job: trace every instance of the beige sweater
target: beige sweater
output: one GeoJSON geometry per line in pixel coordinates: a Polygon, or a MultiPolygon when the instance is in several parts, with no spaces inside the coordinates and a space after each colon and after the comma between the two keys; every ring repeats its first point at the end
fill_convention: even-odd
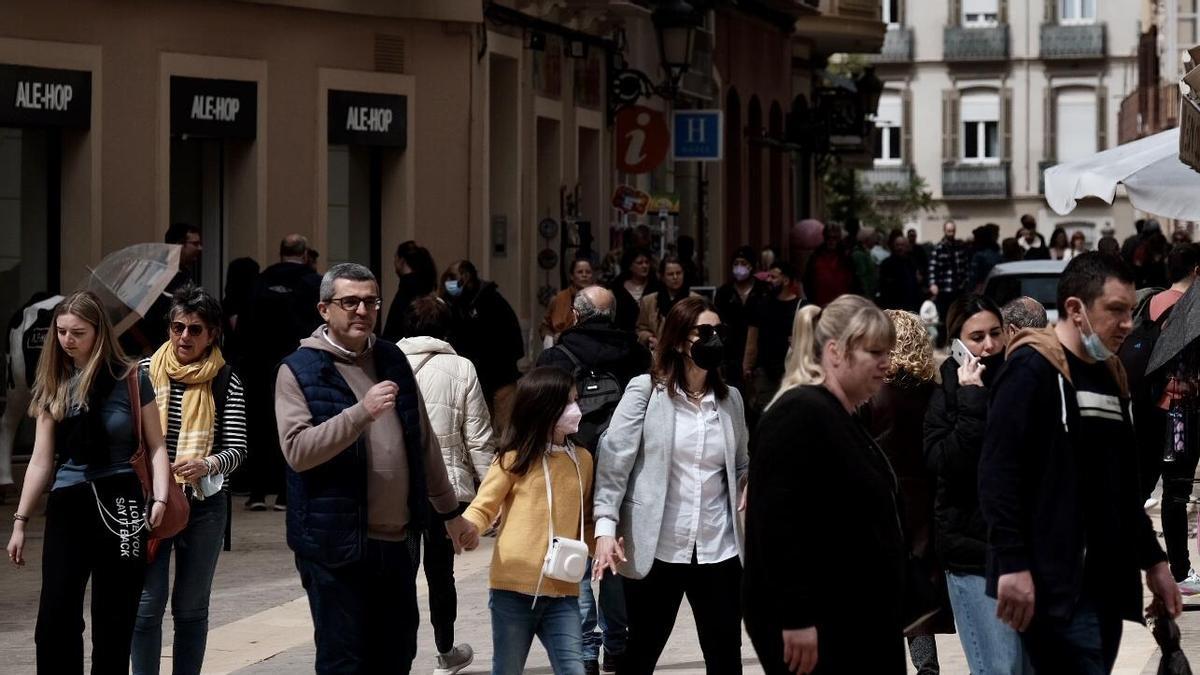
{"type": "MultiPolygon", "coordinates": [[[[293,470],[300,472],[320,465],[352,446],[359,437],[366,433],[367,465],[368,537],[392,541],[404,540],[409,517],[408,501],[409,471],[402,426],[397,413],[385,414],[373,422],[361,400],[377,380],[373,350],[349,358],[321,337],[322,326],[300,345],[328,352],[333,356],[336,369],[350,387],[359,402],[320,425],[313,426],[308,404],[290,368],[280,367],[277,374],[275,405],[280,445],[285,459],[293,470]]],[[[422,431],[426,447],[415,449],[422,453],[429,499],[437,513],[449,513],[458,507],[458,501],[447,476],[436,435],[430,430],[423,400],[419,402],[422,431]]]]}

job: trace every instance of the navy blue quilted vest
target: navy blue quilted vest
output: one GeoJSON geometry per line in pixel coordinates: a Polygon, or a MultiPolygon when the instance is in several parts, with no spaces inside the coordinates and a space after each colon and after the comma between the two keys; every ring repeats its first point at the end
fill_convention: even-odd
{"type": "MultiPolygon", "coordinates": [[[[355,443],[324,464],[302,472],[286,468],[288,497],[287,522],[287,543],[297,555],[331,567],[336,567],[359,560],[365,547],[367,532],[367,451],[364,437],[360,437],[355,443]]],[[[410,478],[408,500],[410,515],[408,530],[414,532],[425,528],[429,513],[423,456],[424,448],[417,386],[407,359],[398,347],[387,341],[376,340],[373,350],[378,380],[390,380],[399,387],[395,409],[402,425],[410,478]]],[[[309,348],[301,348],[283,360],[283,365],[291,369],[307,401],[314,426],[323,423],[357,402],[357,398],[336,368],[331,353],[309,348]]]]}

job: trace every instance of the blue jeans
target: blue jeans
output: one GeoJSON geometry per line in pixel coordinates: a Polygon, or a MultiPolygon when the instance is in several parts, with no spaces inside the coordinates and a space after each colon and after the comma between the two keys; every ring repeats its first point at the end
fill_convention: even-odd
{"type": "Polygon", "coordinates": [[[547,652],[555,675],[584,675],[579,606],[577,597],[539,597],[535,607],[533,596],[509,591],[491,589],[489,602],[493,635],[493,675],[519,675],[523,673],[529,650],[536,634],[547,652]]]}
{"type": "Polygon", "coordinates": [[[622,656],[625,651],[628,631],[623,584],[621,577],[607,570],[599,585],[599,607],[597,605],[591,582],[591,573],[593,561],[589,558],[584,578],[580,585],[579,603],[583,638],[583,660],[588,661],[598,661],[601,647],[611,656],[622,656]],[[599,626],[599,633],[595,630],[599,626]]]}
{"type": "Polygon", "coordinates": [[[1031,659],[1039,673],[1060,673],[1072,675],[1109,675],[1115,663],[1122,633],[1122,621],[1117,613],[1100,611],[1085,597],[1078,603],[1070,619],[1059,619],[1037,616],[1022,637],[1031,659]]]}
{"type": "Polygon", "coordinates": [[[996,616],[997,601],[985,594],[985,577],[978,575],[947,573],[949,595],[960,640],[971,672],[981,675],[1032,675],[1033,671],[1026,654],[1019,634],[996,616]]]}
{"type": "Polygon", "coordinates": [[[220,493],[201,501],[192,501],[188,524],[179,534],[160,543],[155,560],[148,566],[136,620],[132,643],[132,666],[134,675],[158,675],[162,644],[162,623],[169,594],[174,624],[172,671],[175,675],[200,673],[205,654],[208,629],[209,602],[215,569],[222,546],[228,514],[226,494],[220,493]],[[172,550],[175,554],[174,587],[172,591],[169,570],[172,550]]]}

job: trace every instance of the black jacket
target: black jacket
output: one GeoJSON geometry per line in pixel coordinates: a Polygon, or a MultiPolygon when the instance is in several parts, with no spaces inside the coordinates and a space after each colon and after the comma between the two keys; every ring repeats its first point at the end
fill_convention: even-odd
{"type": "Polygon", "coordinates": [[[419,274],[409,273],[399,277],[399,288],[388,310],[386,321],[382,331],[382,337],[391,342],[395,342],[407,336],[404,329],[404,322],[405,314],[410,304],[417,298],[433,293],[435,288],[426,281],[422,281],[419,274]]]}
{"type": "Polygon", "coordinates": [[[941,367],[942,382],[933,392],[924,420],[924,450],[927,466],[936,478],[934,514],[936,547],[940,561],[947,570],[962,574],[984,575],[985,570],[987,527],[980,508],[978,490],[979,460],[983,445],[988,412],[987,389],[977,386],[960,387],[957,378],[958,362],[948,358],[941,367]]]}
{"type": "Polygon", "coordinates": [[[820,642],[819,673],[870,673],[874,675],[905,672],[901,608],[907,550],[897,513],[897,480],[882,452],[861,425],[824,386],[800,386],[785,393],[766,411],[757,429],[750,458],[743,581],[746,624],[761,654],[768,651],[758,645],[771,643],[781,650],[781,630],[816,626],[820,642]]]}
{"type": "Polygon", "coordinates": [[[728,282],[717,289],[714,296],[714,306],[726,330],[724,342],[725,379],[729,384],[736,386],[741,384],[743,359],[746,346],[750,315],[762,300],[770,297],[770,286],[755,278],[744,304],[733,282],[728,282]]]}
{"type": "MultiPolygon", "coordinates": [[[[570,350],[584,365],[609,372],[618,380],[623,389],[632,378],[647,372],[650,364],[650,352],[638,342],[634,334],[618,329],[607,319],[595,317],[564,331],[560,339],[560,344],[570,350]]],[[[560,350],[552,348],[542,351],[535,365],[555,367],[573,374],[575,368],[569,357],[560,350]]]]}
{"type": "Polygon", "coordinates": [[[239,330],[244,337],[244,374],[250,387],[273,387],[276,368],[283,359],[297,349],[301,340],[309,336],[322,321],[317,309],[319,298],[321,277],[305,264],[293,262],[280,262],[266,268],[254,282],[248,309],[239,319],[239,330]]]}
{"type": "Polygon", "coordinates": [[[452,329],[449,341],[459,355],[469,359],[475,366],[485,396],[490,400],[497,390],[516,381],[520,374],[516,363],[525,355],[524,341],[518,319],[509,303],[503,298],[494,282],[485,282],[473,294],[466,290],[459,297],[451,299],[452,329]]]}
{"type": "MultiPolygon", "coordinates": [[[[999,575],[1028,570],[1034,577],[1037,616],[1069,618],[1084,587],[1085,563],[1097,570],[1105,590],[1102,600],[1126,620],[1143,621],[1140,571],[1166,559],[1143,507],[1139,491],[1136,443],[1129,417],[1127,396],[1121,399],[1124,432],[1106,448],[1079,448],[1081,416],[1064,349],[1051,330],[1022,332],[992,387],[988,424],[979,469],[980,502],[988,527],[987,593],[995,598],[999,575]],[[1113,548],[1105,558],[1088,560],[1087,522],[1098,523],[1113,548]],[[1108,499],[1087,504],[1084,476],[1103,474],[1112,485],[1108,499]]],[[[1124,372],[1116,358],[1108,363],[1115,382],[1125,391],[1124,372]]]]}

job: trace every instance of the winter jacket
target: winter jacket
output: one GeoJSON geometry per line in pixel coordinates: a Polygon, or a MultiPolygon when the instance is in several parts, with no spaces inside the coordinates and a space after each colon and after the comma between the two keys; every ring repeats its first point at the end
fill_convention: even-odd
{"type": "MultiPolygon", "coordinates": [[[[649,369],[651,357],[647,349],[639,344],[631,333],[618,329],[607,319],[595,317],[573,327],[562,333],[559,345],[570,350],[585,366],[612,373],[623,388],[636,376],[645,373],[649,369]]],[[[536,363],[537,367],[555,367],[574,374],[574,363],[558,348],[542,351],[536,363]]]]}
{"type": "Polygon", "coordinates": [[[942,565],[951,572],[983,576],[985,569],[987,528],[979,505],[978,484],[979,461],[988,417],[988,390],[979,386],[959,387],[957,370],[959,363],[949,358],[941,366],[941,383],[933,392],[924,420],[924,453],[927,466],[936,478],[934,514],[936,549],[942,565]]]}
{"type": "Polygon", "coordinates": [[[1101,599],[1126,620],[1143,622],[1140,571],[1167,560],[1140,499],[1136,442],[1130,419],[1127,381],[1120,360],[1114,357],[1104,363],[1118,388],[1123,430],[1107,448],[1080,447],[1083,419],[1066,352],[1052,328],[1023,330],[1008,347],[1007,360],[994,382],[979,470],[979,499],[988,528],[987,593],[994,598],[1000,575],[1029,570],[1035,585],[1037,617],[1069,618],[1084,588],[1085,570],[1093,569],[1104,591],[1101,599]],[[1111,482],[1105,499],[1089,501],[1085,477],[1101,475],[1111,482]],[[1109,542],[1108,554],[1097,560],[1089,547],[1088,522],[1094,525],[1093,533],[1109,542]]]}
{"type": "Polygon", "coordinates": [[[485,396],[490,400],[497,390],[515,382],[520,376],[517,363],[525,354],[524,337],[517,317],[510,304],[502,297],[495,282],[485,282],[473,294],[465,289],[460,297],[448,299],[454,316],[450,341],[458,355],[468,359],[474,364],[485,396]]]}
{"type": "Polygon", "coordinates": [[[474,365],[468,360],[457,355],[448,343],[431,337],[421,336],[403,339],[398,344],[408,359],[424,401],[431,428],[437,439],[449,479],[459,502],[466,503],[474,499],[477,485],[486,476],[493,459],[495,450],[490,416],[474,365]]]}

